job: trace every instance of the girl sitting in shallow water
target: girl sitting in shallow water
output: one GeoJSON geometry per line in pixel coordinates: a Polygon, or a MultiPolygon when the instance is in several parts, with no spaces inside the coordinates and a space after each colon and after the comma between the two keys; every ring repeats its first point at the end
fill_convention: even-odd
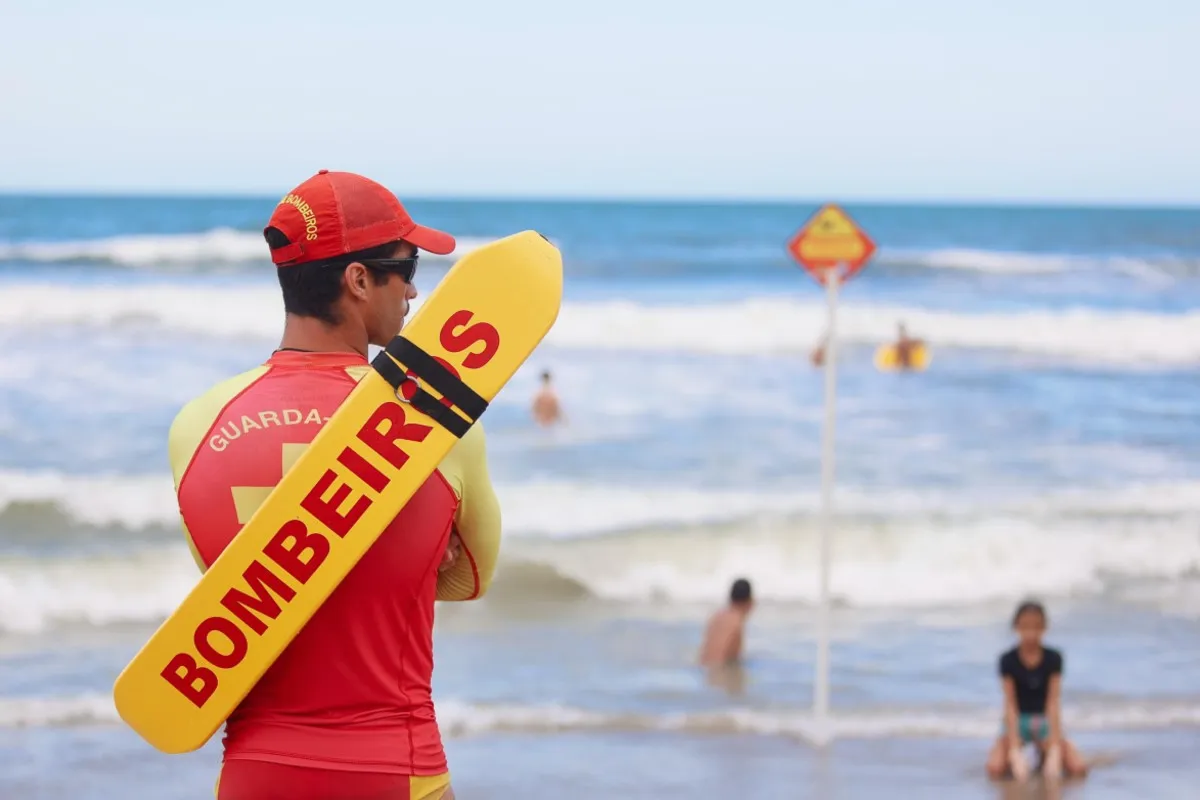
{"type": "Polygon", "coordinates": [[[999,667],[1004,695],[1003,729],[988,758],[987,771],[991,779],[1000,779],[1010,775],[1021,781],[1028,777],[1030,769],[1021,750],[1025,744],[1033,743],[1039,752],[1043,774],[1049,778],[1061,777],[1064,772],[1070,777],[1081,777],[1087,773],[1087,766],[1076,748],[1063,736],[1060,705],[1063,658],[1060,651],[1041,645],[1047,625],[1047,615],[1041,604],[1029,601],[1019,605],[1013,619],[1013,627],[1019,638],[1018,645],[1000,656],[999,667]]]}

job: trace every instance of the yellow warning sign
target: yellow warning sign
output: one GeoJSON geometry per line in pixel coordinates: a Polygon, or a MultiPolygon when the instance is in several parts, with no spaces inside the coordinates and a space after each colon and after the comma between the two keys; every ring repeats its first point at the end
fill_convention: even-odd
{"type": "Polygon", "coordinates": [[[854,274],[862,267],[875,251],[875,245],[842,208],[835,205],[826,205],[816,212],[794,237],[788,242],[788,250],[803,267],[819,279],[824,271],[842,265],[846,270],[843,281],[854,274]]]}

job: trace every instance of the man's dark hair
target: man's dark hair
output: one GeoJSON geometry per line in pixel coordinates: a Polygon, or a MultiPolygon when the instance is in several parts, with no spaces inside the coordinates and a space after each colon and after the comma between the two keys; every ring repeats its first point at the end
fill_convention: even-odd
{"type": "Polygon", "coordinates": [[[1023,615],[1027,613],[1035,613],[1040,616],[1044,625],[1048,623],[1047,615],[1043,605],[1035,600],[1027,600],[1020,603],[1012,619],[1012,625],[1015,627],[1023,615]]]}
{"type": "MultiPolygon", "coordinates": [[[[276,270],[281,288],[285,311],[300,316],[317,318],[331,325],[339,323],[334,307],[342,292],[341,280],[345,269],[349,264],[362,259],[391,258],[399,242],[390,242],[375,247],[358,251],[334,258],[291,266],[281,266],[276,270]]],[[[277,228],[269,227],[263,233],[268,245],[273,250],[291,244],[285,234],[277,228]]],[[[389,280],[389,273],[367,265],[375,285],[383,285],[389,280]]]]}
{"type": "Polygon", "coordinates": [[[730,600],[734,603],[744,603],[750,601],[752,596],[751,584],[747,579],[739,578],[732,585],[730,592],[730,600]]]}
{"type": "Polygon", "coordinates": [[[551,379],[551,375],[550,371],[546,370],[541,373],[541,379],[544,381],[548,381],[551,379]]]}

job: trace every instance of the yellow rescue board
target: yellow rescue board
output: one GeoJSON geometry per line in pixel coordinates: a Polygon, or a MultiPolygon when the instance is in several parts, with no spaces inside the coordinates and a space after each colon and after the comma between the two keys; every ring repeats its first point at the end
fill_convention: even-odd
{"type": "MultiPolygon", "coordinates": [[[[196,750],[212,736],[457,441],[457,437],[409,404],[397,402],[394,388],[372,368],[247,523],[172,614],[122,672],[114,686],[115,705],[122,719],[157,749],[171,754],[196,750]],[[327,550],[314,568],[311,562],[327,550]]],[[[557,318],[562,296],[561,253],[538,233],[526,230],[467,253],[449,272],[403,330],[402,337],[445,364],[486,401],[491,401],[542,340],[557,318]]]]}
{"type": "MultiPolygon", "coordinates": [[[[874,363],[877,369],[881,371],[902,371],[906,368],[899,366],[895,345],[882,345],[875,351],[874,363]]],[[[924,371],[929,365],[931,361],[931,355],[927,346],[923,344],[917,344],[911,351],[912,362],[906,369],[913,371],[924,371]]]]}

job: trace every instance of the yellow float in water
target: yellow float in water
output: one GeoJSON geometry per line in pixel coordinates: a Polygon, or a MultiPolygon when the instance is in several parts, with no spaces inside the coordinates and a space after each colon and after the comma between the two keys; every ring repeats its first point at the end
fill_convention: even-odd
{"type": "Polygon", "coordinates": [[[916,343],[911,350],[911,363],[906,367],[900,365],[897,355],[897,347],[893,344],[882,345],[875,351],[874,364],[878,370],[886,372],[903,371],[924,371],[929,365],[931,361],[931,355],[928,347],[922,343],[916,343]]]}

